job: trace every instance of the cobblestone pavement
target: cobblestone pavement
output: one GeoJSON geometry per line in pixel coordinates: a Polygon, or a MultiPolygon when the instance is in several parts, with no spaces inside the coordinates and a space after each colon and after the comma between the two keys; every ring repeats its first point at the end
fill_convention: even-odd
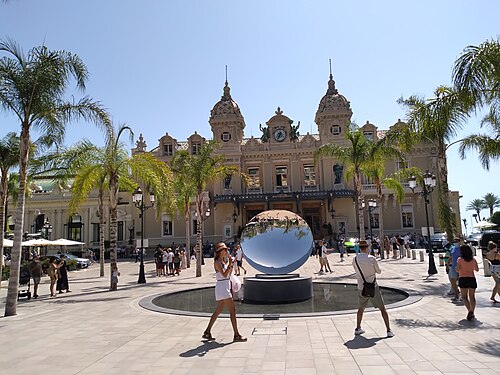
{"type": "MultiPolygon", "coordinates": [[[[149,260],[146,264],[147,284],[137,284],[138,265],[131,260],[121,260],[119,266],[121,274],[118,290],[110,293],[108,267],[104,279],[98,276],[98,265],[68,274],[72,291],[50,299],[47,277],[40,286],[40,296],[37,300],[23,298],[18,302],[18,316],[0,318],[0,374],[176,374],[205,375],[218,373],[275,375],[346,374],[388,375],[393,374],[500,374],[500,304],[494,305],[489,299],[493,282],[490,277],[484,277],[481,260],[478,278],[476,321],[467,322],[465,307],[446,296],[449,286],[443,266],[437,276],[427,277],[427,262],[404,258],[380,260],[382,273],[378,279],[379,285],[416,290],[424,296],[421,300],[411,305],[389,309],[389,315],[396,337],[386,338],[382,319],[378,311],[365,313],[363,324],[366,334],[354,337],[355,314],[273,320],[239,319],[240,332],[249,338],[247,343],[232,343],[232,331],[229,319],[224,318],[217,320],[212,333],[218,340],[205,343],[200,337],[207,324],[207,318],[170,315],[146,310],[137,305],[139,300],[149,295],[205,285],[214,285],[212,261],[207,258],[201,279],[194,277],[194,267],[183,271],[179,277],[154,277],[154,264],[149,260]],[[255,327],[260,334],[253,334],[255,327]]],[[[312,257],[299,270],[300,274],[331,281],[353,283],[355,279],[350,257],[342,264],[337,253],[328,256],[334,272],[319,276],[317,259],[312,257]]],[[[2,315],[5,307],[6,281],[0,291],[0,306],[2,315]]]]}

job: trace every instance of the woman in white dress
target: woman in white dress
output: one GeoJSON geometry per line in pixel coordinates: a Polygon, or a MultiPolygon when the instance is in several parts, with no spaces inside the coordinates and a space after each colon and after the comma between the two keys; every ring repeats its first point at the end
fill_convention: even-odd
{"type": "Polygon", "coordinates": [[[229,255],[227,246],[222,241],[216,245],[216,252],[214,256],[214,268],[216,272],[216,280],[215,295],[217,304],[215,310],[210,319],[208,326],[202,336],[202,338],[209,340],[214,340],[211,334],[211,330],[217,318],[225,306],[229,310],[231,323],[234,333],[233,341],[238,342],[242,342],[247,341],[247,338],[241,336],[237,327],[236,314],[236,310],[231,291],[230,277],[233,272],[233,263],[231,258],[229,255]]]}

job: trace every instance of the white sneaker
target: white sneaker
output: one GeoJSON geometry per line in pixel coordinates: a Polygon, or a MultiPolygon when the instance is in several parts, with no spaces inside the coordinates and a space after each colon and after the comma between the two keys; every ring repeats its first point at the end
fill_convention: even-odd
{"type": "Polygon", "coordinates": [[[392,330],[388,330],[390,331],[387,331],[387,337],[390,338],[395,336],[395,334],[392,330]]]}
{"type": "Polygon", "coordinates": [[[366,332],[365,331],[365,330],[361,328],[356,328],[354,332],[355,335],[360,335],[366,332]]]}

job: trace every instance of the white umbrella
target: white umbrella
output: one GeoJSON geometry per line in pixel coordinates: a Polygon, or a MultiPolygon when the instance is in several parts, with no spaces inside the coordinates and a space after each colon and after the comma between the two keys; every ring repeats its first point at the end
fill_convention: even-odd
{"type": "Polygon", "coordinates": [[[46,246],[53,245],[53,241],[51,241],[41,238],[37,238],[39,239],[32,239],[27,241],[23,241],[22,244],[22,246],[46,246]]]}
{"type": "Polygon", "coordinates": [[[3,242],[3,247],[13,247],[13,240],[5,239],[4,237],[3,242]]]}
{"type": "Polygon", "coordinates": [[[480,221],[474,225],[473,224],[473,228],[487,228],[496,226],[496,224],[483,220],[481,221],[480,221]]]}
{"type": "Polygon", "coordinates": [[[66,239],[62,238],[52,241],[51,242],[52,245],[67,246],[82,245],[86,244],[84,242],[80,242],[66,239]]]}

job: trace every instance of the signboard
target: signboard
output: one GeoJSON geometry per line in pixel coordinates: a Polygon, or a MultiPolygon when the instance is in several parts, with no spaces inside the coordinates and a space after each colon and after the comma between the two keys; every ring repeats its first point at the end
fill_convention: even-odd
{"type": "Polygon", "coordinates": [[[144,246],[141,246],[141,239],[137,239],[136,242],[136,247],[139,248],[143,248],[141,247],[147,248],[148,246],[148,239],[144,239],[144,246]]]}
{"type": "MultiPolygon", "coordinates": [[[[427,227],[423,227],[421,228],[422,234],[425,238],[428,234],[427,227]]],[[[435,234],[434,233],[434,227],[429,227],[430,236],[431,235],[435,234]]]]}

